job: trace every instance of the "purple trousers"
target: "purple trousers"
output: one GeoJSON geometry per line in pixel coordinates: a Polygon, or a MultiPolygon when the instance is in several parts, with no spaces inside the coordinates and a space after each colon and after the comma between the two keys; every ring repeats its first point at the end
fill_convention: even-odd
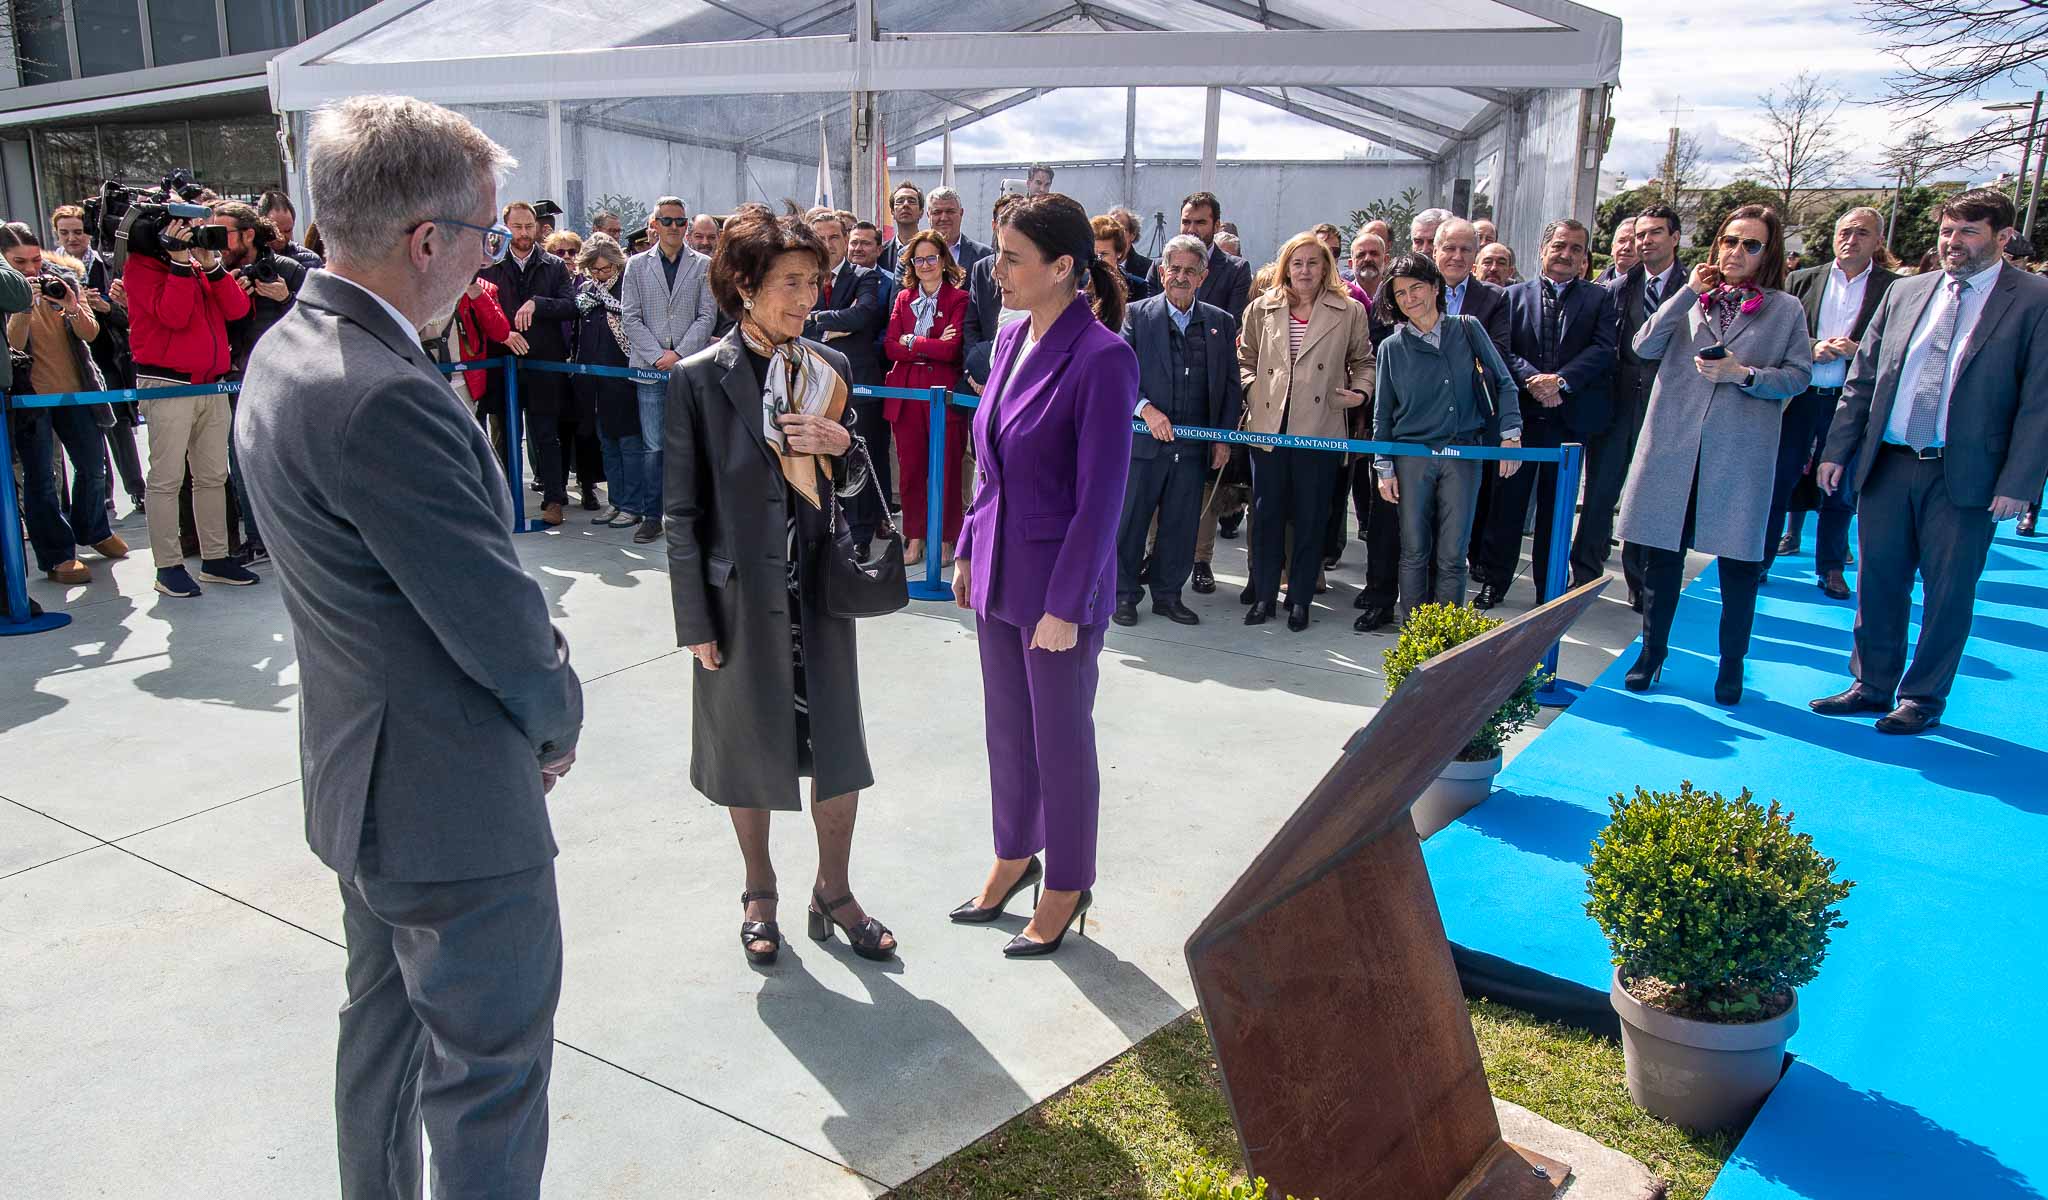
{"type": "Polygon", "coordinates": [[[1046,889],[1078,892],[1094,884],[1100,785],[1092,711],[1099,677],[1098,661],[1106,626],[1079,626],[1075,648],[1061,653],[1028,649],[1033,632],[991,617],[978,620],[996,855],[1005,860],[1023,859],[1043,851],[1046,889]]]}

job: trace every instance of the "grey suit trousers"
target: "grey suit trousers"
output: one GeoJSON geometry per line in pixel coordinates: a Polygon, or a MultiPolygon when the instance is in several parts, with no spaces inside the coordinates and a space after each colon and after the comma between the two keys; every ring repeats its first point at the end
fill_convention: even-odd
{"type": "Polygon", "coordinates": [[[347,950],[347,1001],[341,1009],[335,1104],[344,1200],[417,1200],[421,1195],[421,1128],[432,1144],[431,1193],[435,1200],[522,1200],[539,1196],[549,1131],[547,1091],[552,1059],[552,1025],[561,986],[562,947],[553,864],[503,876],[444,883],[401,883],[362,874],[341,882],[347,950]]]}
{"type": "Polygon", "coordinates": [[[1997,526],[1987,508],[1961,508],[1950,500],[1942,461],[1921,461],[1882,447],[1859,499],[1858,601],[1851,669],[1858,682],[1881,696],[1915,701],[1942,710],[1963,656],[1973,620],[1975,591],[1997,526]],[[1920,636],[1908,667],[1907,644],[1913,585],[1917,573],[1924,588],[1920,636]]]}

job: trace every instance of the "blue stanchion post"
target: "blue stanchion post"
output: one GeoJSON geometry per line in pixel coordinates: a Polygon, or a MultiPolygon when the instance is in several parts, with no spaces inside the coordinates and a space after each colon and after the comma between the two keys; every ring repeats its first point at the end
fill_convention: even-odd
{"type": "Polygon", "coordinates": [[[927,507],[924,578],[909,582],[908,591],[912,598],[929,601],[949,601],[953,599],[952,587],[941,579],[943,522],[947,468],[946,453],[949,389],[942,386],[929,389],[926,400],[929,406],[929,417],[926,498],[927,507]]]}
{"type": "Polygon", "coordinates": [[[505,386],[507,473],[511,490],[513,513],[512,532],[517,533],[532,532],[547,528],[544,521],[526,519],[523,443],[523,429],[518,388],[517,359],[509,356],[496,360],[502,369],[505,386]]]}
{"type": "Polygon", "coordinates": [[[13,478],[12,408],[5,393],[0,393],[0,575],[4,575],[5,609],[0,615],[0,636],[26,635],[60,628],[70,623],[71,618],[62,612],[47,612],[33,616],[26,588],[26,561],[18,496],[13,478]]]}
{"type": "MultiPolygon", "coordinates": [[[[1539,602],[1546,602],[1564,593],[1569,587],[1570,546],[1579,493],[1584,447],[1577,443],[1568,443],[1561,447],[1555,503],[1549,517],[1551,524],[1549,567],[1539,595],[1539,602]]],[[[1537,700],[1545,707],[1567,708],[1584,690],[1584,684],[1560,678],[1558,674],[1561,643],[1554,643],[1545,656],[1543,668],[1550,681],[1538,692],[1537,700]]]]}

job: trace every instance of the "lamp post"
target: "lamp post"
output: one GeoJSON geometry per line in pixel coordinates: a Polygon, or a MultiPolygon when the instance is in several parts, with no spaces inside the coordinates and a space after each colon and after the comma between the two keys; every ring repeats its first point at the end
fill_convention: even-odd
{"type": "Polygon", "coordinates": [[[2048,146],[2043,147],[2037,159],[2033,153],[2043,100],[2043,92],[2038,90],[2030,105],[2024,101],[2014,101],[1984,107],[1987,112],[2014,112],[2025,109],[2031,109],[2026,135],[2022,143],[2022,155],[2013,188],[2014,203],[2019,204],[2022,188],[2028,189],[2021,233],[2030,237],[2034,211],[2042,177],[2041,165],[2048,162],[2048,146]],[[2035,168],[2035,175],[2030,188],[2028,177],[2030,162],[2035,168]]]}

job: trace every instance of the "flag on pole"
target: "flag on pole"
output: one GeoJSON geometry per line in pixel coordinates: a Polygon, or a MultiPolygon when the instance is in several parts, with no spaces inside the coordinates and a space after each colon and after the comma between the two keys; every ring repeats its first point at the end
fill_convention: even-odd
{"type": "Polygon", "coordinates": [[[954,159],[950,116],[944,122],[943,135],[942,186],[955,187],[954,159]]]}
{"type": "Polygon", "coordinates": [[[833,197],[832,178],[829,161],[829,144],[825,116],[820,114],[820,155],[814,195],[814,206],[829,208],[836,208],[833,197]]]}

